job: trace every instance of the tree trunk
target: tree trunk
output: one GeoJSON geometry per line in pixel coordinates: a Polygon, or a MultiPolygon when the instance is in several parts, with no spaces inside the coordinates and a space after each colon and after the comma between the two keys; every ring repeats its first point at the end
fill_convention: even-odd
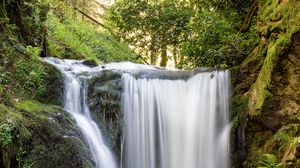
{"type": "Polygon", "coordinates": [[[157,61],[157,55],[156,57],[157,53],[157,49],[155,45],[156,45],[155,42],[155,37],[152,37],[151,40],[150,53],[151,51],[150,56],[150,64],[155,65],[156,65],[157,61]]]}
{"type": "Polygon", "coordinates": [[[168,61],[167,52],[167,45],[166,44],[162,44],[161,51],[161,59],[160,66],[162,67],[166,67],[168,61]]]}

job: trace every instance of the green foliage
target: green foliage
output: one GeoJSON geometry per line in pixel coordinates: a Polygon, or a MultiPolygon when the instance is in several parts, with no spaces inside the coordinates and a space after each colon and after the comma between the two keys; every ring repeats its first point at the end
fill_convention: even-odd
{"type": "MultiPolygon", "coordinates": [[[[235,66],[241,63],[259,41],[256,32],[256,27],[254,23],[250,30],[246,33],[241,33],[236,30],[232,23],[236,20],[227,16],[222,15],[226,5],[221,7],[217,5],[217,1],[212,2],[208,1],[203,1],[199,2],[189,1],[189,3],[174,0],[158,1],[124,1],[120,0],[110,8],[107,14],[106,22],[113,28],[116,29],[117,35],[133,46],[136,52],[146,60],[152,64],[157,64],[157,60],[161,60],[160,65],[164,65],[163,62],[166,56],[174,61],[175,66],[179,68],[188,69],[194,68],[200,66],[206,66],[227,68],[235,66]]],[[[236,13],[232,7],[226,9],[231,16],[236,13]]],[[[244,7],[250,4],[246,3],[244,7]]],[[[229,3],[227,6],[233,5],[229,3]]]]}
{"type": "Polygon", "coordinates": [[[282,167],[282,163],[278,162],[277,157],[271,154],[265,154],[263,155],[263,159],[259,164],[261,165],[257,167],[260,168],[280,168],[282,167]]]}
{"type": "Polygon", "coordinates": [[[80,37],[76,36],[76,34],[71,31],[65,24],[70,24],[68,23],[61,23],[59,19],[51,12],[49,12],[48,16],[47,25],[49,32],[48,31],[49,37],[49,48],[51,55],[57,56],[63,58],[61,57],[72,58],[82,58],[95,59],[95,56],[91,49],[84,43],[82,43],[80,37]]]}
{"type": "Polygon", "coordinates": [[[8,1],[2,3],[1,9],[4,14],[0,18],[0,34],[1,32],[0,41],[0,73],[1,71],[0,79],[0,103],[11,104],[11,98],[22,96],[26,93],[26,96],[33,97],[41,92],[45,89],[44,82],[44,71],[39,59],[42,48],[41,46],[43,42],[45,31],[43,24],[45,17],[45,13],[47,13],[47,5],[42,1],[20,1],[20,3],[15,1],[8,1]]]}
{"type": "Polygon", "coordinates": [[[93,59],[99,62],[124,61],[132,61],[136,62],[136,56],[133,51],[128,48],[127,44],[118,42],[115,38],[104,33],[102,33],[93,26],[86,22],[78,20],[75,20],[71,17],[66,18],[64,21],[60,21],[60,20],[53,12],[49,12],[48,16],[47,25],[49,32],[48,31],[49,36],[48,40],[50,55],[62,58],[85,59],[93,59]]]}
{"type": "MultiPolygon", "coordinates": [[[[0,67],[0,95],[3,95],[5,93],[4,88],[5,90],[5,86],[10,80],[10,76],[11,76],[10,72],[8,72],[4,70],[0,67]]],[[[0,97],[0,101],[1,103],[1,99],[0,97]]]]}
{"type": "Polygon", "coordinates": [[[24,88],[28,91],[33,92],[32,96],[34,96],[44,91],[46,86],[45,87],[44,74],[45,76],[44,67],[39,62],[35,61],[29,61],[25,59],[21,59],[17,61],[16,66],[16,74],[21,82],[22,82],[24,88]]]}
{"type": "Polygon", "coordinates": [[[180,44],[185,38],[184,34],[187,29],[186,26],[193,13],[183,2],[177,2],[170,0],[165,1],[158,1],[154,2],[150,1],[142,1],[138,2],[134,1],[119,1],[110,8],[107,13],[106,23],[116,30],[117,35],[133,46],[137,53],[152,64],[156,64],[159,59],[159,55],[161,58],[159,63],[164,66],[166,62],[165,58],[173,56],[175,60],[178,58],[177,49],[180,44]]]}
{"type": "MultiPolygon", "coordinates": [[[[250,31],[246,33],[239,33],[231,26],[230,22],[225,19],[220,15],[214,11],[205,11],[198,14],[190,24],[191,30],[193,32],[190,36],[187,41],[183,43],[183,47],[182,54],[187,56],[187,60],[194,64],[193,68],[197,66],[205,66],[227,68],[233,67],[238,65],[242,62],[255,46],[258,41],[255,26],[252,26],[250,31]]],[[[185,64],[182,65],[184,68],[185,64]]]]}
{"type": "Polygon", "coordinates": [[[290,124],[283,127],[278,131],[273,136],[270,142],[270,145],[265,147],[271,150],[272,150],[273,148],[274,152],[279,153],[275,156],[280,156],[279,154],[284,152],[292,142],[293,144],[296,138],[296,141],[298,136],[299,136],[299,124],[290,124]]]}
{"type": "Polygon", "coordinates": [[[11,125],[12,124],[6,123],[2,124],[0,124],[0,143],[3,149],[4,148],[8,148],[8,147],[12,142],[12,129],[13,129],[11,125]]]}
{"type": "Polygon", "coordinates": [[[27,46],[26,47],[26,51],[27,53],[33,61],[38,61],[39,60],[40,54],[41,49],[38,47],[33,47],[29,45],[27,46]]]}
{"type": "Polygon", "coordinates": [[[14,49],[18,47],[17,45],[13,46],[12,44],[14,44],[18,43],[15,32],[17,28],[15,25],[9,23],[9,19],[7,18],[0,18],[0,30],[1,34],[0,39],[1,43],[0,44],[0,68],[4,68],[10,64],[15,60],[17,56],[16,49],[14,49]]]}

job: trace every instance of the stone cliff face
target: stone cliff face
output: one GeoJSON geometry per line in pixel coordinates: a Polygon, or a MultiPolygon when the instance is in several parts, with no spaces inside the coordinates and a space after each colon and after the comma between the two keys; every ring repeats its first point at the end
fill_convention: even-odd
{"type": "Polygon", "coordinates": [[[243,63],[238,67],[232,69],[234,90],[233,105],[234,126],[233,133],[233,155],[235,167],[254,167],[268,165],[287,167],[300,167],[300,164],[295,156],[298,139],[300,135],[300,41],[300,2],[293,0],[272,0],[268,1],[259,1],[258,24],[258,29],[261,39],[259,44],[243,63]]]}

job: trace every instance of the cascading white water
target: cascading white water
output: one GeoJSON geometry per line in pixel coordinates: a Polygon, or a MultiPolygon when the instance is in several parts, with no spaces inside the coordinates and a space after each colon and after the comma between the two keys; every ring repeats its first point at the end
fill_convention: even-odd
{"type": "MultiPolygon", "coordinates": [[[[105,69],[116,70],[120,72],[129,72],[122,75],[123,90],[122,99],[122,108],[124,115],[124,123],[125,151],[123,155],[124,160],[121,167],[126,168],[230,168],[229,153],[229,132],[230,132],[228,99],[229,95],[230,75],[228,71],[222,71],[202,72],[195,75],[186,80],[176,79],[159,79],[154,73],[164,74],[161,77],[169,76],[167,71],[161,71],[155,67],[147,66],[127,62],[123,63],[106,64],[105,69]],[[135,77],[129,74],[139,74],[139,77],[135,77]]],[[[88,143],[96,163],[97,168],[115,168],[117,167],[112,154],[104,142],[100,131],[95,122],[92,120],[88,105],[87,86],[90,75],[94,73],[101,73],[101,67],[90,68],[83,65],[81,61],[69,60],[62,60],[51,58],[46,58],[45,60],[60,69],[64,77],[64,108],[71,113],[76,120],[88,143]]]]}
{"type": "Polygon", "coordinates": [[[200,72],[187,80],[154,79],[152,78],[136,78],[129,74],[123,74],[122,79],[123,84],[122,107],[124,114],[125,129],[124,127],[125,142],[124,167],[129,168],[230,168],[229,153],[229,132],[230,132],[228,99],[229,95],[230,75],[228,71],[200,72]]]}
{"type": "Polygon", "coordinates": [[[96,164],[96,168],[118,168],[114,160],[112,153],[106,145],[104,141],[101,133],[96,123],[92,120],[88,104],[87,90],[88,86],[87,81],[89,77],[88,73],[96,70],[83,65],[80,61],[70,60],[62,60],[51,58],[45,58],[44,60],[60,69],[63,75],[64,83],[64,109],[72,114],[76,121],[83,134],[86,139],[94,159],[96,164]]]}

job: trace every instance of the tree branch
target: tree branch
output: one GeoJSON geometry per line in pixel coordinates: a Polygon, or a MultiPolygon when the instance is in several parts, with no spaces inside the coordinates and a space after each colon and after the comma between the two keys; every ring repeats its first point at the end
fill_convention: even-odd
{"type": "Polygon", "coordinates": [[[256,12],[258,8],[257,3],[257,1],[255,0],[252,5],[249,12],[248,13],[242,26],[242,27],[239,32],[247,32],[251,26],[251,22],[253,18],[254,17],[256,12]]]}
{"type": "Polygon", "coordinates": [[[74,10],[78,11],[78,12],[86,17],[95,23],[99,25],[109,31],[112,35],[116,37],[116,36],[113,31],[102,23],[98,21],[89,15],[84,12],[78,8],[72,3],[70,4],[73,6],[74,10]]]}

